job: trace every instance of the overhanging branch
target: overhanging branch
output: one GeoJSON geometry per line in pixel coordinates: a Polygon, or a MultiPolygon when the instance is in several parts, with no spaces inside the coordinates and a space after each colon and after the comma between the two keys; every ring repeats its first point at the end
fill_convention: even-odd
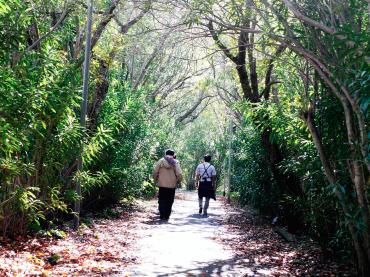
{"type": "Polygon", "coordinates": [[[41,36],[27,48],[26,49],[23,54],[23,55],[29,52],[37,46],[45,39],[57,29],[63,22],[71,11],[72,10],[68,7],[67,7],[59,18],[55,25],[50,28],[48,32],[41,36]]]}

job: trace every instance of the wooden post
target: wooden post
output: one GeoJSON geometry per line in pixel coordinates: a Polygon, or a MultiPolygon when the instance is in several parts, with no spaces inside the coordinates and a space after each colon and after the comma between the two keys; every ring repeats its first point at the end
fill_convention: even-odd
{"type": "Polygon", "coordinates": [[[232,122],[230,119],[229,126],[229,132],[228,151],[228,162],[227,187],[227,203],[230,203],[231,201],[231,170],[232,146],[231,148],[232,144],[233,133],[232,126],[232,122]]]}
{"type": "Polygon", "coordinates": [[[226,167],[226,159],[223,160],[222,170],[223,174],[225,174],[223,185],[223,196],[226,197],[226,189],[227,177],[225,173],[226,167]]]}
{"type": "MultiPolygon", "coordinates": [[[[86,30],[86,41],[84,58],[83,75],[83,92],[82,96],[83,98],[81,104],[81,108],[80,125],[84,128],[86,124],[87,105],[89,82],[89,76],[91,44],[92,17],[93,4],[93,0],[87,0],[87,17],[88,15],[86,30]]],[[[80,223],[81,196],[81,186],[80,182],[76,182],[75,191],[76,189],[77,198],[75,202],[74,211],[74,229],[78,230],[80,223]]],[[[81,154],[78,160],[77,170],[80,171],[82,168],[82,159],[81,154]]]]}

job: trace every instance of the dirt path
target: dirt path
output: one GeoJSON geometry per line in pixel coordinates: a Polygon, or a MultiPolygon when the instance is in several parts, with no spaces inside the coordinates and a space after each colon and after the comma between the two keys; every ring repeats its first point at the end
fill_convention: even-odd
{"type": "Polygon", "coordinates": [[[225,227],[221,225],[221,218],[225,215],[225,211],[219,201],[211,201],[207,217],[198,214],[197,199],[196,193],[177,193],[177,198],[174,203],[173,212],[168,222],[163,222],[158,219],[158,215],[154,215],[156,208],[156,202],[153,200],[147,208],[154,214],[150,218],[144,219],[138,227],[138,233],[140,239],[137,245],[138,264],[129,267],[127,274],[131,276],[243,276],[244,271],[240,261],[235,257],[230,249],[226,249],[216,238],[221,234],[226,233],[225,227]]]}
{"type": "Polygon", "coordinates": [[[207,218],[198,214],[197,195],[193,192],[178,192],[169,222],[161,222],[157,213],[157,201],[141,202],[142,210],[136,217],[135,233],[138,237],[134,250],[136,255],[135,263],[130,265],[125,271],[125,276],[199,276],[203,277],[218,276],[319,276],[352,276],[353,274],[347,267],[339,266],[335,262],[324,259],[320,248],[310,240],[302,238],[292,243],[288,243],[275,232],[272,226],[251,211],[238,209],[234,207],[225,205],[220,201],[211,201],[207,218]]]}
{"type": "Polygon", "coordinates": [[[116,217],[91,217],[91,226],[82,226],[78,233],[65,228],[66,236],[58,239],[42,236],[18,238],[12,241],[0,239],[0,276],[123,276],[127,277],[196,276],[202,277],[223,276],[355,276],[347,267],[340,266],[323,258],[320,248],[308,239],[300,239],[293,243],[287,243],[274,231],[272,226],[250,211],[238,210],[219,201],[211,201],[207,217],[200,216],[198,212],[196,192],[178,192],[169,222],[160,221],[157,212],[157,200],[141,201],[134,205],[118,206],[109,212],[116,217]]]}

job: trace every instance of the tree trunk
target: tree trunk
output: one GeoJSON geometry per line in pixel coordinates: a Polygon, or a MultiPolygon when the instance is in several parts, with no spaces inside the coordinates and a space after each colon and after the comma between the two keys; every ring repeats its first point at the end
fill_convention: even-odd
{"type": "Polygon", "coordinates": [[[97,70],[97,82],[93,94],[93,101],[89,104],[88,113],[89,120],[90,120],[88,128],[91,130],[96,130],[98,121],[98,116],[105,98],[108,92],[109,88],[109,81],[108,77],[109,69],[108,63],[104,60],[98,57],[99,66],[97,70]]]}
{"type": "MultiPolygon", "coordinates": [[[[322,142],[314,123],[313,118],[312,110],[308,110],[304,115],[303,118],[313,139],[314,144],[318,153],[320,159],[323,166],[324,172],[330,184],[336,184],[338,180],[337,179],[326,156],[322,142]]],[[[361,276],[369,276],[370,271],[369,254],[367,238],[367,231],[365,231],[364,242],[362,240],[355,228],[353,222],[347,221],[348,228],[350,232],[354,246],[358,262],[359,269],[359,273],[361,273],[361,276]]],[[[346,203],[341,191],[336,188],[335,192],[343,211],[345,215],[352,213],[346,203]]],[[[355,185],[356,183],[356,168],[355,171],[355,185]]]]}

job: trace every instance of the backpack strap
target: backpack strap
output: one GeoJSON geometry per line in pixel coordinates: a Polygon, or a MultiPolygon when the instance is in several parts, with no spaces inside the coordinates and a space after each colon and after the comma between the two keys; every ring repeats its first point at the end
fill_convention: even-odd
{"type": "Polygon", "coordinates": [[[211,178],[208,173],[208,169],[211,167],[211,163],[206,169],[204,162],[203,164],[204,170],[205,170],[203,174],[202,174],[200,178],[204,178],[203,177],[206,173],[207,177],[207,178],[211,178]]]}

